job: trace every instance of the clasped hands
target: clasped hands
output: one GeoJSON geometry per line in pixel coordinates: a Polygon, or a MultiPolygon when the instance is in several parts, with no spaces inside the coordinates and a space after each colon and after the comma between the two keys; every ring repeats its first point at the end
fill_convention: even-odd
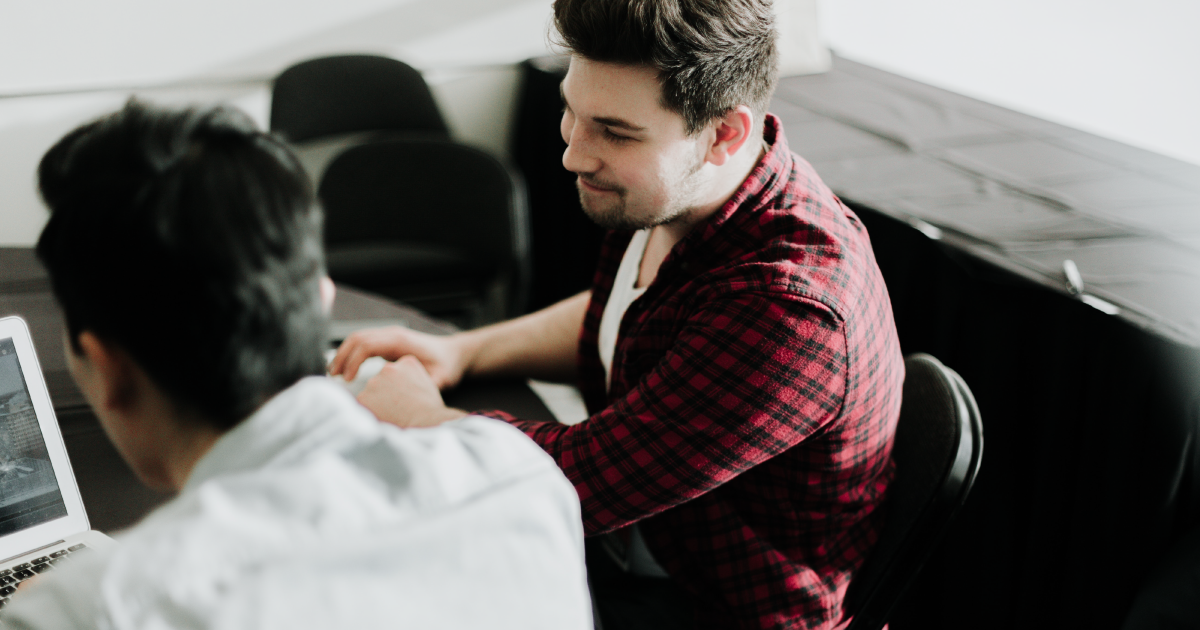
{"type": "Polygon", "coordinates": [[[358,395],[359,402],[383,421],[407,428],[428,427],[468,415],[464,411],[446,407],[439,390],[456,386],[464,374],[463,351],[452,337],[437,337],[398,326],[357,331],[345,339],[327,368],[330,375],[340,375],[349,382],[356,377],[363,361],[377,355],[389,361],[366,385],[358,395]]]}

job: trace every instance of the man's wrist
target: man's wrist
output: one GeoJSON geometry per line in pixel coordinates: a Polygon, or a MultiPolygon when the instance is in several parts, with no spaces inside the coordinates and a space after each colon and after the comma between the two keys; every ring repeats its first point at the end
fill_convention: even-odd
{"type": "Polygon", "coordinates": [[[461,378],[479,376],[477,362],[480,349],[484,344],[482,329],[476,329],[455,334],[449,340],[455,347],[455,351],[458,356],[458,361],[461,368],[461,378]]]}

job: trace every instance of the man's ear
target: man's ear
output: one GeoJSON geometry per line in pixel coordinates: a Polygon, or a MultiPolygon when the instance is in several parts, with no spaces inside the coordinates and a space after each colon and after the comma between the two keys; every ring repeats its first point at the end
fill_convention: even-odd
{"type": "Polygon", "coordinates": [[[332,310],[336,292],[335,285],[329,276],[325,275],[320,280],[320,298],[325,315],[330,315],[332,310]]]}
{"type": "Polygon", "coordinates": [[[755,130],[754,125],[754,116],[752,111],[747,105],[740,105],[713,122],[713,128],[714,136],[706,156],[707,161],[717,166],[722,166],[742,148],[751,137],[755,130]]]}
{"type": "Polygon", "coordinates": [[[135,368],[129,355],[122,349],[103,340],[90,331],[85,330],[79,334],[78,341],[82,357],[87,362],[90,373],[88,377],[93,379],[96,387],[93,391],[103,398],[96,402],[107,408],[117,410],[127,408],[132,404],[135,393],[134,372],[135,368]]]}

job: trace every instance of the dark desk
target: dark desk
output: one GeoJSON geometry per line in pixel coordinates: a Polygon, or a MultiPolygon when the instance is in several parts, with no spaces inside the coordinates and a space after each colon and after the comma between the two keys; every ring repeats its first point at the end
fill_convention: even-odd
{"type": "MultiPolygon", "coordinates": [[[[48,279],[29,248],[0,248],[0,317],[19,315],[28,323],[85,506],[93,528],[109,533],[128,527],[170,496],[144,488],[115,451],[67,371],[62,349],[63,318],[50,292],[48,279]]],[[[502,409],[529,419],[553,421],[553,415],[521,380],[470,381],[445,396],[447,404],[466,409],[502,409]]],[[[378,321],[402,321],[413,329],[436,334],[452,332],[454,328],[412,309],[353,289],[339,288],[333,311],[335,329],[378,321]]]]}

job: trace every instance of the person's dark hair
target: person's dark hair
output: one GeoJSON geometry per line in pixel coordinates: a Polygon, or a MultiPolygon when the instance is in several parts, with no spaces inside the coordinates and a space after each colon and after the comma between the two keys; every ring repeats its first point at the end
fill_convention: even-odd
{"type": "Polygon", "coordinates": [[[775,87],[778,61],[772,0],[554,0],[554,22],[562,44],[573,53],[592,61],[651,66],[656,69],[662,86],[664,107],[683,116],[687,133],[695,133],[739,105],[746,104],[759,116],[764,115],[775,87]]]}
{"type": "Polygon", "coordinates": [[[70,342],[77,353],[79,333],[86,330],[124,349],[169,397],[222,429],[232,427],[272,396],[305,376],[323,373],[328,324],[320,302],[319,283],[324,274],[320,210],[314,201],[311,184],[296,159],[280,141],[258,130],[244,114],[227,107],[165,110],[131,100],[123,109],[71,131],[46,153],[38,168],[40,193],[51,213],[36,250],[49,273],[53,289],[65,315],[70,342]]]}

